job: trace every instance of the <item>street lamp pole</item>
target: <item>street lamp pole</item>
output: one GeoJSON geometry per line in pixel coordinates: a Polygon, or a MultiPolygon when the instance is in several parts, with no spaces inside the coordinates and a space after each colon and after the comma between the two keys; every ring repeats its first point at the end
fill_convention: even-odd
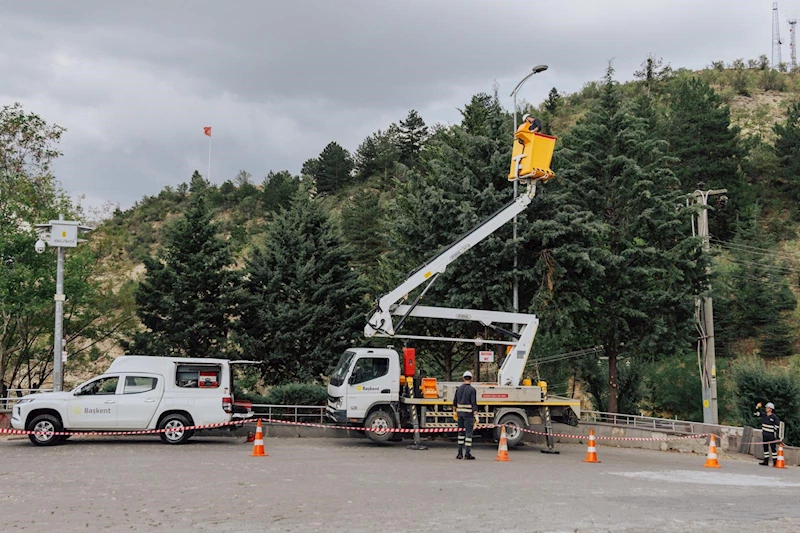
{"type": "MultiPolygon", "coordinates": [[[[517,128],[517,94],[522,85],[535,74],[542,72],[548,69],[548,65],[538,65],[533,67],[531,72],[524,77],[516,86],[510,94],[513,98],[514,134],[517,128]]],[[[519,286],[516,272],[518,265],[518,254],[515,247],[513,266],[514,271],[513,292],[513,309],[516,314],[519,310],[519,286]]],[[[517,215],[513,219],[513,240],[516,244],[518,230],[517,229],[517,215]]],[[[514,179],[513,188],[513,194],[515,201],[518,195],[518,181],[514,179]]],[[[518,330],[518,324],[513,324],[512,329],[515,334],[518,330]]]]}

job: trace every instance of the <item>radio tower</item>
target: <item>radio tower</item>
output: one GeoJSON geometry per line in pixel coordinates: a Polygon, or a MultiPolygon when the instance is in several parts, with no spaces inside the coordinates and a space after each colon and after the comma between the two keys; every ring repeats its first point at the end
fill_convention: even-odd
{"type": "Polygon", "coordinates": [[[778,69],[781,62],[781,42],[779,32],[778,2],[773,2],[773,10],[772,45],[772,69],[778,69]]]}
{"type": "Polygon", "coordinates": [[[797,19],[790,19],[788,22],[790,26],[789,33],[790,31],[790,47],[791,69],[793,70],[797,68],[796,45],[796,27],[797,19]]]}

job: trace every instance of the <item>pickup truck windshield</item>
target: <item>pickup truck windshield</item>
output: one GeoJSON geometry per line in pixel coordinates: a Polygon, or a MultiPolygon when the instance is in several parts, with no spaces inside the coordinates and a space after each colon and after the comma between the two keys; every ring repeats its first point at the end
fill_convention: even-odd
{"type": "Polygon", "coordinates": [[[355,354],[354,352],[346,351],[341,357],[330,379],[330,384],[337,386],[341,386],[344,382],[346,375],[349,370],[352,361],[355,354]]]}

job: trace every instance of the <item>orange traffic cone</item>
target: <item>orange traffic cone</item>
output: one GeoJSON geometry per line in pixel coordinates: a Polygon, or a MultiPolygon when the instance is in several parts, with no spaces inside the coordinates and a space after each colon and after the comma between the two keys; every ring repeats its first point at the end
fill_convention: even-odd
{"type": "Polygon", "coordinates": [[[269,456],[265,452],[261,419],[259,417],[257,424],[253,452],[250,456],[269,456]]]}
{"type": "Polygon", "coordinates": [[[508,462],[510,461],[508,453],[507,441],[506,432],[505,426],[501,426],[501,433],[496,461],[508,462]]]}
{"type": "Polygon", "coordinates": [[[590,434],[589,436],[587,454],[585,460],[582,462],[596,463],[600,463],[597,457],[596,450],[596,446],[593,429],[590,429],[590,434]]]}
{"type": "Polygon", "coordinates": [[[784,452],[782,443],[779,443],[778,446],[777,458],[776,458],[774,466],[776,468],[786,468],[785,463],[784,452]]]}
{"type": "Polygon", "coordinates": [[[704,467],[715,468],[720,468],[715,441],[715,435],[711,433],[710,439],[707,460],[704,465],[704,467]]]}

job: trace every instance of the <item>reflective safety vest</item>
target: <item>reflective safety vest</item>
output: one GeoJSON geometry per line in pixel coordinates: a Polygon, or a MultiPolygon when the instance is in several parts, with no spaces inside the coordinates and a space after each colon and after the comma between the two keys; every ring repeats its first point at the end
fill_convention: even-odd
{"type": "Polygon", "coordinates": [[[762,432],[769,433],[773,435],[777,435],[780,430],[780,420],[778,416],[773,413],[771,414],[761,413],[757,411],[754,416],[760,416],[762,424],[761,426],[762,432]]]}
{"type": "Polygon", "coordinates": [[[457,413],[470,414],[478,410],[477,401],[477,394],[475,389],[470,384],[464,383],[457,388],[454,398],[453,405],[457,412],[457,413]]]}

